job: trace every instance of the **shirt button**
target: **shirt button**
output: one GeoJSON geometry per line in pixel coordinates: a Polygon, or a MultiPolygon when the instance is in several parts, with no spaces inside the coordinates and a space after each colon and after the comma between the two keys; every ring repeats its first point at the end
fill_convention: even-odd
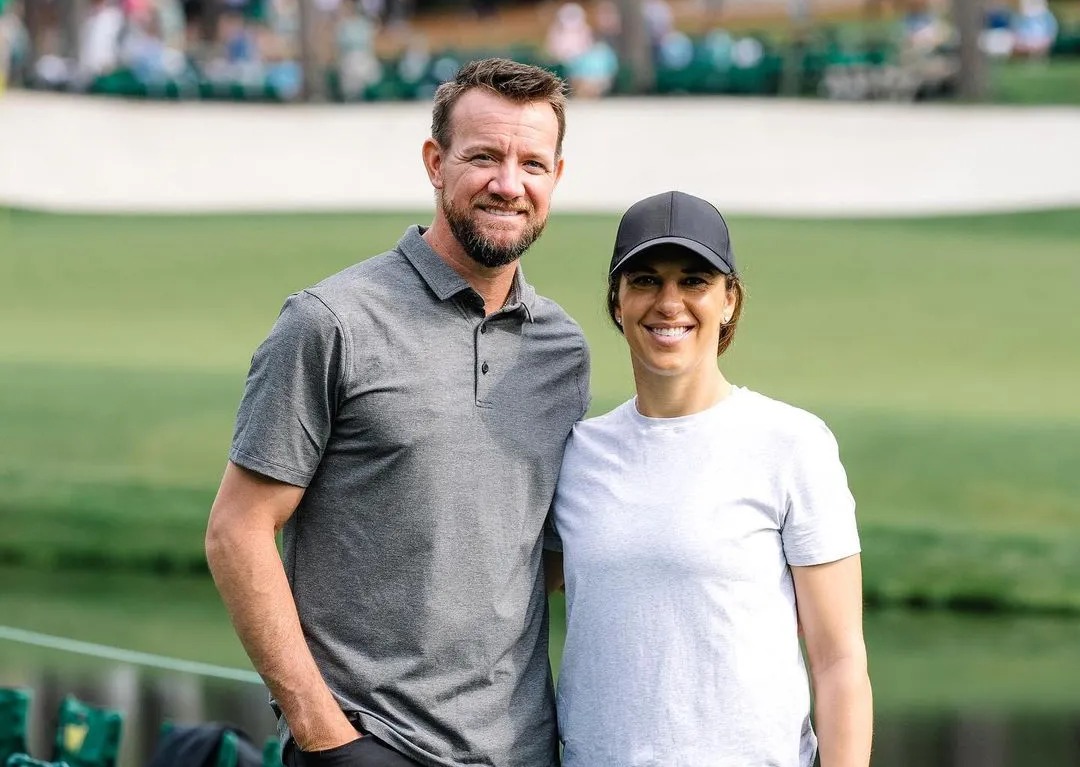
{"type": "Polygon", "coordinates": [[[482,334],[486,334],[487,326],[482,324],[480,328],[480,333],[482,334]]]}
{"type": "Polygon", "coordinates": [[[482,365],[481,370],[483,374],[487,374],[489,370],[489,366],[487,362],[484,362],[482,365]]]}

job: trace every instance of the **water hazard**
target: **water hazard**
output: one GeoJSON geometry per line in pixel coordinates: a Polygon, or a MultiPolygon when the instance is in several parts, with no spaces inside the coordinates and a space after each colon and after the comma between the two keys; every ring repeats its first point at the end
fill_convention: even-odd
{"type": "MultiPolygon", "coordinates": [[[[1080,620],[1030,617],[1014,618],[898,613],[869,613],[866,624],[876,707],[874,767],[1077,767],[1080,763],[1080,675],[1080,620]]],[[[141,767],[147,762],[163,720],[182,722],[225,721],[241,726],[258,743],[274,735],[274,721],[267,704],[267,692],[260,684],[163,669],[112,659],[102,659],[0,639],[0,686],[23,685],[34,691],[31,719],[31,746],[36,755],[48,756],[55,713],[63,696],[73,694],[85,701],[121,710],[126,718],[120,767],[141,767]]]]}

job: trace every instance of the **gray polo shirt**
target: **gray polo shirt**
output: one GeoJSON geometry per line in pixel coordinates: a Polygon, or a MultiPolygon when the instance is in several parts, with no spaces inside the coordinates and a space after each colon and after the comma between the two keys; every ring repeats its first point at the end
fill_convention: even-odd
{"type": "Polygon", "coordinates": [[[426,244],[418,227],[409,228],[395,249],[360,263],[288,298],[273,330],[254,355],[230,453],[232,462],[307,490],[283,532],[284,564],[310,650],[344,711],[355,713],[362,727],[422,764],[436,766],[547,767],[558,763],[551,677],[547,652],[547,610],[541,570],[542,534],[567,436],[588,405],[588,353],[581,330],[556,303],[537,295],[518,270],[510,304],[485,319],[482,298],[426,244]]]}

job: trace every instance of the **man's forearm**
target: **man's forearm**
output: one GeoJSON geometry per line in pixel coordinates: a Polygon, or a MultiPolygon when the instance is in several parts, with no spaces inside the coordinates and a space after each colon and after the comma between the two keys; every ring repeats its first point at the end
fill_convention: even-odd
{"type": "Polygon", "coordinates": [[[869,766],[872,735],[872,693],[865,662],[854,658],[838,660],[814,677],[815,710],[814,723],[818,738],[821,767],[865,767],[869,766]]]}
{"type": "Polygon", "coordinates": [[[212,525],[207,534],[207,557],[210,568],[236,631],[248,655],[282,710],[298,745],[305,750],[318,750],[335,747],[356,737],[356,733],[340,709],[320,673],[304,639],[297,612],[276,547],[272,532],[224,529],[212,525]]]}

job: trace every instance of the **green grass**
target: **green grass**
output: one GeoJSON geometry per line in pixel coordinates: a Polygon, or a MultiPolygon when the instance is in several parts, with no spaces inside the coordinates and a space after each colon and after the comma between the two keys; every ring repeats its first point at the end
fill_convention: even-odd
{"type": "MultiPolygon", "coordinates": [[[[1002,216],[911,220],[815,221],[732,218],[733,239],[750,292],[743,325],[724,369],[734,381],[818,412],[835,430],[859,505],[868,598],[872,603],[1080,611],[1080,353],[1075,293],[1080,284],[1080,210],[1002,216]]],[[[6,211],[0,218],[0,558],[26,567],[99,566],[133,570],[202,572],[202,528],[221,472],[248,361],[288,293],[394,243],[404,226],[427,215],[348,215],[176,217],[69,217],[6,211]]],[[[593,413],[605,412],[633,393],[625,346],[603,317],[603,277],[616,217],[559,215],[525,262],[529,279],[581,321],[594,352],[593,413]]]]}
{"type": "Polygon", "coordinates": [[[1080,105],[1080,58],[1056,58],[1046,61],[1011,61],[994,65],[991,69],[990,102],[1003,104],[1032,105],[1080,105]]]}

